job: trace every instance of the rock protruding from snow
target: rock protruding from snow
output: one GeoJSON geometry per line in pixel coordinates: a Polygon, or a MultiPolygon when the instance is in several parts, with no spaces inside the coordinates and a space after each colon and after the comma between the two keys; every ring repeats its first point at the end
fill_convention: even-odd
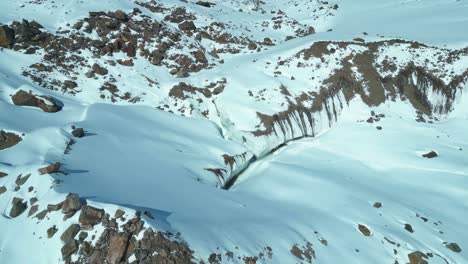
{"type": "Polygon", "coordinates": [[[97,224],[100,223],[104,215],[104,210],[100,209],[90,206],[86,206],[82,207],[81,212],[79,218],[80,225],[93,226],[97,224]]]}
{"type": "Polygon", "coordinates": [[[438,153],[434,151],[431,151],[427,153],[422,155],[424,158],[430,158],[428,159],[438,157],[438,153]]]}
{"type": "Polygon", "coordinates": [[[80,138],[84,137],[85,133],[84,129],[82,128],[76,128],[72,131],[72,135],[75,137],[80,138]]]}
{"type": "Polygon", "coordinates": [[[69,194],[63,203],[62,208],[62,212],[66,214],[74,213],[80,209],[82,205],[79,195],[75,194],[69,194]]]}
{"type": "Polygon", "coordinates": [[[45,112],[54,113],[59,111],[63,108],[56,99],[52,97],[43,95],[39,96],[32,94],[32,92],[27,92],[23,90],[19,90],[16,94],[12,96],[12,100],[15,105],[22,106],[28,106],[35,107],[39,108],[45,112]]]}
{"type": "Polygon", "coordinates": [[[61,164],[57,162],[57,163],[52,164],[48,166],[44,167],[38,170],[41,175],[48,174],[56,173],[60,172],[60,170],[61,164]]]}
{"type": "Polygon", "coordinates": [[[12,203],[12,207],[9,214],[12,218],[18,217],[20,215],[27,209],[27,202],[24,202],[22,198],[14,197],[12,203]]]}
{"type": "Polygon", "coordinates": [[[9,27],[5,25],[1,25],[0,28],[0,47],[6,48],[10,48],[13,46],[15,38],[14,31],[9,27]]]}
{"type": "MultiPolygon", "coordinates": [[[[14,133],[2,131],[1,129],[0,134],[0,150],[6,149],[11,147],[14,146],[19,143],[22,139],[21,137],[14,133]]],[[[0,172],[0,178],[7,175],[2,175],[2,172],[0,172]]]]}

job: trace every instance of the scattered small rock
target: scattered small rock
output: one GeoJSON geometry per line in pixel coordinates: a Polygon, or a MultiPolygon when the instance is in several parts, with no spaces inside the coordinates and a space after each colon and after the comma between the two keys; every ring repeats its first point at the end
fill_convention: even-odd
{"type": "Polygon", "coordinates": [[[375,202],[373,205],[373,207],[377,208],[381,208],[382,207],[382,203],[380,202],[375,202]]]}
{"type": "Polygon", "coordinates": [[[405,224],[404,229],[411,233],[415,232],[414,231],[411,225],[409,224],[405,224]]]}
{"type": "Polygon", "coordinates": [[[457,243],[446,243],[448,242],[444,243],[447,248],[454,252],[459,253],[462,251],[462,250],[457,243]]]}
{"type": "Polygon", "coordinates": [[[358,230],[365,236],[369,236],[371,235],[371,231],[364,225],[360,224],[358,224],[358,230]]]}
{"type": "Polygon", "coordinates": [[[76,128],[72,131],[72,135],[75,137],[80,138],[84,137],[85,133],[84,129],[82,128],[76,128]]]}
{"type": "Polygon", "coordinates": [[[105,68],[100,66],[100,65],[96,63],[94,64],[93,64],[92,68],[94,73],[101,75],[106,75],[108,74],[108,70],[105,68]]]}
{"type": "Polygon", "coordinates": [[[51,227],[47,230],[47,234],[48,238],[52,238],[58,230],[54,224],[52,227],[51,227]]]}
{"type": "Polygon", "coordinates": [[[427,255],[421,252],[417,251],[415,252],[411,252],[413,253],[408,254],[409,264],[428,264],[428,260],[427,262],[428,257],[427,255]]]}
{"type": "Polygon", "coordinates": [[[438,156],[437,152],[433,151],[429,151],[431,152],[421,155],[425,158],[433,158],[438,157],[438,156]]]}

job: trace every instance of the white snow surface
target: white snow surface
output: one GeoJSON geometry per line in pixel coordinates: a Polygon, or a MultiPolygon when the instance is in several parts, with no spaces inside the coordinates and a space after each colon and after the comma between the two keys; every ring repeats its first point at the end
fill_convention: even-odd
{"type": "MultiPolygon", "coordinates": [[[[351,40],[359,36],[367,41],[397,38],[415,40],[438,47],[463,48],[468,46],[468,0],[378,0],[345,0],[329,2],[339,6],[337,10],[329,9],[312,13],[318,1],[263,1],[265,12],[252,11],[253,5],[248,1],[212,1],[218,5],[208,10],[189,1],[162,0],[168,6],[182,5],[198,15],[197,25],[208,24],[212,21],[233,21],[232,34],[248,34],[259,40],[270,36],[278,45],[255,53],[245,51],[236,55],[226,55],[225,63],[190,76],[186,82],[200,86],[207,80],[228,79],[225,91],[216,100],[216,112],[206,119],[196,114],[186,117],[156,109],[157,104],[171,100],[164,95],[178,80],[162,69],[151,68],[139,60],[118,82],[144,98],[139,106],[124,102],[112,104],[103,101],[92,88],[74,97],[42,88],[20,74],[23,68],[38,61],[40,57],[4,49],[0,51],[0,129],[22,135],[22,142],[0,152],[0,171],[8,174],[0,182],[8,190],[0,196],[0,263],[62,263],[60,236],[48,240],[46,230],[55,224],[60,235],[70,224],[78,223],[78,215],[64,222],[61,215],[52,215],[41,221],[27,217],[27,211],[15,219],[8,216],[13,197],[39,198],[39,211],[64,200],[67,193],[77,193],[92,205],[113,213],[116,209],[151,211],[156,219],[144,219],[156,230],[180,232],[182,238],[194,252],[195,261],[206,260],[210,254],[233,252],[235,257],[222,263],[244,263],[242,257],[265,255],[258,259],[258,263],[307,263],[290,252],[295,244],[301,248],[310,242],[315,250],[314,263],[408,263],[408,253],[416,251],[433,254],[428,263],[468,263],[468,88],[462,90],[451,113],[438,123],[416,123],[413,107],[406,101],[387,102],[371,109],[356,98],[343,110],[339,121],[330,128],[325,117],[317,124],[319,133],[316,137],[296,140],[269,154],[279,141],[275,138],[257,139],[252,136],[243,144],[243,136],[254,130],[258,120],[256,112],[271,114],[284,110],[284,96],[278,96],[277,88],[284,83],[294,95],[300,94],[304,86],[319,92],[321,82],[338,67],[332,55],[327,60],[327,67],[313,69],[320,61],[309,60],[306,68],[285,67],[281,76],[275,76],[274,67],[279,59],[301,60],[293,56],[318,40],[351,40]],[[52,95],[66,105],[61,112],[50,114],[35,108],[14,106],[10,97],[18,89],[31,90],[35,93],[52,95]],[[285,41],[289,28],[261,30],[260,22],[271,20],[270,10],[283,10],[291,19],[315,28],[317,34],[285,41]],[[228,168],[223,159],[224,154],[234,156],[243,154],[247,157],[244,164],[236,164],[235,171],[245,170],[230,190],[220,190],[220,180],[207,169],[228,168]],[[85,128],[87,135],[72,146],[69,154],[63,154],[73,125],[85,128]],[[59,161],[65,174],[39,175],[37,169],[59,161]],[[31,173],[31,177],[18,193],[14,191],[16,176],[31,173]],[[147,87],[140,74],[153,77],[159,81],[158,89],[147,87]],[[386,115],[378,123],[365,123],[371,111],[386,115]],[[460,253],[451,252],[443,242],[456,243],[463,249],[460,253]],[[371,236],[365,236],[357,229],[358,223],[370,228],[371,236]],[[438,158],[426,159],[421,156],[433,150],[439,154],[438,158]],[[247,96],[249,90],[266,99],[262,100],[247,96]],[[255,155],[260,158],[250,165],[246,161],[255,155]],[[413,226],[413,234],[404,229],[405,224],[413,226]],[[272,257],[266,256],[266,247],[272,247],[272,257]],[[382,208],[372,207],[375,202],[382,202],[382,208]],[[28,186],[34,186],[34,192],[27,192],[28,186]]],[[[51,32],[86,16],[89,11],[130,10],[136,6],[132,0],[82,1],[44,1],[40,6],[22,0],[0,2],[0,22],[5,24],[25,18],[38,21],[51,32]]],[[[383,49],[378,60],[397,55],[396,64],[412,61],[422,65],[434,57],[433,51],[425,48],[416,61],[405,45],[383,49]]],[[[468,57],[462,57],[446,69],[458,74],[468,69],[468,57]]],[[[364,49],[358,45],[337,53],[347,54],[364,49]]],[[[99,87],[92,79],[82,79],[80,84],[99,87]]],[[[436,70],[441,66],[433,62],[434,75],[447,76],[436,70]]],[[[149,16],[158,17],[148,11],[144,11],[149,16]]]]}

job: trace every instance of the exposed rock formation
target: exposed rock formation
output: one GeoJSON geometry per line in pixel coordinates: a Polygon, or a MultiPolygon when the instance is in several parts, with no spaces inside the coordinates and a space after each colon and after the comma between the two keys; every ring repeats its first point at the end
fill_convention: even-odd
{"type": "Polygon", "coordinates": [[[45,112],[52,113],[60,111],[62,107],[56,99],[52,97],[48,96],[43,96],[45,95],[39,96],[35,95],[30,92],[29,93],[23,90],[19,90],[16,94],[12,96],[12,100],[15,105],[24,106],[30,106],[39,108],[45,112]]]}

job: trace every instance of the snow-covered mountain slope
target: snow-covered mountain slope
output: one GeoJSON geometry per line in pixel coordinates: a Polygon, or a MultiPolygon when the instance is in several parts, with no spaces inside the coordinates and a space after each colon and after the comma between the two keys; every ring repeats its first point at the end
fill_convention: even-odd
{"type": "Polygon", "coordinates": [[[351,0],[321,1],[317,0],[263,1],[197,1],[155,0],[79,1],[20,0],[0,3],[0,228],[0,263],[427,263],[467,263],[468,173],[468,122],[468,0],[389,1],[351,0]]]}

